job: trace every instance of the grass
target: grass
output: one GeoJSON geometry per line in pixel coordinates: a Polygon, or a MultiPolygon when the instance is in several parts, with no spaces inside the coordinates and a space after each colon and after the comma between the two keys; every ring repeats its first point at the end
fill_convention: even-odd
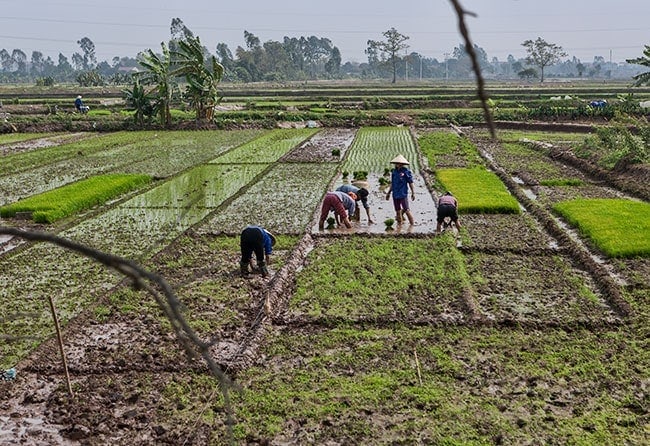
{"type": "Polygon", "coordinates": [[[17,212],[31,212],[33,221],[40,223],[51,223],[80,211],[105,203],[111,199],[141,186],[151,181],[151,177],[147,175],[127,174],[111,174],[92,177],[46,192],[32,196],[0,208],[0,216],[5,217],[15,217],[17,212]]]}
{"type": "Polygon", "coordinates": [[[445,190],[451,191],[458,201],[459,212],[476,214],[521,213],[517,200],[509,193],[507,189],[495,174],[480,168],[470,169],[441,169],[436,172],[437,179],[445,190]]]}
{"type": "Polygon", "coordinates": [[[427,158],[429,165],[434,166],[437,164],[436,159],[441,156],[453,154],[460,157],[466,161],[469,166],[473,166],[482,165],[482,161],[474,144],[468,139],[461,137],[454,133],[448,132],[435,131],[425,134],[418,139],[418,143],[423,154],[427,158]]]}
{"type": "Polygon", "coordinates": [[[602,252],[611,257],[650,257],[650,204],[622,199],[576,199],[556,204],[553,209],[593,242],[602,252]]]}

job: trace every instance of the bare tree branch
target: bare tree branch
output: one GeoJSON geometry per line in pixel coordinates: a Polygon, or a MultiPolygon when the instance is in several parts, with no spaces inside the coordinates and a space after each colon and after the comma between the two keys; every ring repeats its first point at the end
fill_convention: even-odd
{"type": "Polygon", "coordinates": [[[457,0],[450,0],[458,16],[458,24],[459,30],[465,41],[466,50],[472,62],[473,71],[474,71],[477,78],[478,95],[482,105],[485,119],[489,127],[490,132],[493,139],[496,139],[496,131],[492,116],[488,104],[488,98],[485,89],[485,83],[481,72],[479,63],[464,19],[466,15],[476,17],[476,14],[465,10],[457,0]]]}
{"type": "Polygon", "coordinates": [[[224,398],[224,405],[227,416],[226,424],[232,437],[232,427],[234,420],[229,394],[230,388],[237,388],[230,378],[215,361],[210,352],[210,344],[204,342],[200,339],[181,314],[181,304],[171,287],[161,276],[146,270],[134,262],[49,233],[34,231],[27,231],[9,227],[0,226],[0,234],[11,235],[33,241],[39,241],[52,243],[69,250],[77,252],[119,272],[133,280],[134,286],[147,291],[152,295],[170,322],[179,342],[190,357],[202,357],[212,374],[218,380],[219,386],[224,398]],[[155,284],[162,293],[150,284],[155,284]]]}

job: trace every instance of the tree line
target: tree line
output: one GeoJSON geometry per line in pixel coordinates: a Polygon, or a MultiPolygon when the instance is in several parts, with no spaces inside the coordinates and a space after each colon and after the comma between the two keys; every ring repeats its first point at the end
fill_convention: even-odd
{"type": "MultiPolygon", "coordinates": [[[[233,53],[226,43],[217,43],[214,55],[224,69],[223,80],[232,82],[289,81],[356,78],[365,79],[385,78],[394,82],[398,79],[473,79],[473,74],[467,49],[462,43],[446,54],[443,60],[427,57],[417,52],[408,52],[408,37],[393,28],[383,33],[383,40],[367,40],[367,62],[343,62],[340,51],[329,38],[314,36],[284,37],[282,41],[271,40],[263,42],[251,32],[244,31],[244,46],[238,46],[233,53]]],[[[21,49],[0,49],[0,82],[33,82],[43,85],[65,82],[76,82],[83,86],[129,83],[133,72],[142,69],[139,60],[148,50],[135,57],[114,57],[111,62],[97,61],[94,44],[90,38],[84,37],[77,42],[81,50],[69,58],[59,52],[57,63],[39,51],[33,51],[30,60],[21,49]]],[[[494,58],[489,59],[486,51],[477,44],[473,48],[485,78],[542,80],[546,77],[629,78],[639,73],[639,68],[632,65],[607,62],[603,56],[597,56],[590,62],[584,62],[574,57],[561,61],[567,55],[560,46],[540,38],[522,43],[528,53],[527,57],[516,59],[510,54],[504,62],[494,58]]],[[[194,35],[178,17],[171,20],[169,47],[173,51],[175,42],[194,35]]],[[[205,56],[210,55],[210,50],[204,47],[205,56]]]]}

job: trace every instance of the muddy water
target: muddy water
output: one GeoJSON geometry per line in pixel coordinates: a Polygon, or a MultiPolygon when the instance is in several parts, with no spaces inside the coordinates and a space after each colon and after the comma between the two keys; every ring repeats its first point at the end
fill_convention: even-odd
{"type": "MultiPolygon", "coordinates": [[[[406,233],[433,234],[436,228],[436,221],[437,213],[435,203],[431,194],[427,188],[422,176],[414,174],[415,201],[409,200],[410,208],[414,218],[414,225],[409,224],[407,219],[401,226],[395,223],[392,230],[387,230],[384,221],[389,218],[396,219],[392,197],[386,201],[386,193],[389,186],[381,186],[379,182],[380,175],[373,173],[369,173],[366,187],[370,193],[368,200],[370,211],[374,224],[369,224],[365,209],[360,208],[360,222],[352,221],[352,228],[348,229],[344,227],[341,228],[318,230],[318,217],[321,211],[318,211],[316,220],[312,228],[312,233],[334,233],[338,234],[355,233],[364,233],[397,235],[406,233]]],[[[350,181],[339,178],[334,185],[334,189],[343,184],[349,184],[350,181]]],[[[359,183],[352,183],[359,186],[359,183]]]]}

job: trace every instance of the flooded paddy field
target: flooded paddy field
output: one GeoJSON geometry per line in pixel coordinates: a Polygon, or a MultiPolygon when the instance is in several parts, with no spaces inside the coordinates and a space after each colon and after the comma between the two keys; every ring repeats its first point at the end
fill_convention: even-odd
{"type": "MultiPolygon", "coordinates": [[[[186,356],[170,324],[151,294],[82,256],[46,243],[23,243],[0,255],[0,302],[5,310],[0,327],[2,369],[17,367],[17,379],[0,383],[0,442],[11,444],[224,444],[230,436],[235,444],[437,444],[451,440],[478,444],[619,443],[642,444],[647,435],[648,361],[647,328],[650,263],[646,258],[610,259],[594,251],[602,267],[584,261],[580,246],[548,227],[554,202],[575,197],[627,197],[629,192],[557,159],[470,135],[487,168],[522,181],[505,182],[524,210],[520,215],[461,215],[463,227],[457,239],[450,233],[435,235],[437,188],[430,172],[439,167],[422,157],[415,134],[406,128],[378,129],[258,133],[182,132],[179,146],[161,145],[159,155],[129,158],[129,163],[101,163],[104,169],[156,171],[158,182],[136,194],[44,230],[138,262],[165,279],[179,301],[181,314],[217,363],[236,384],[229,393],[234,424],[229,421],[222,392],[200,358],[186,356]],[[351,229],[317,230],[322,195],[345,182],[344,172],[366,171],[373,224],[368,224],[364,210],[351,229]],[[400,153],[411,158],[417,198],[411,203],[416,223],[387,231],[383,222],[395,214],[380,181],[391,158],[400,153]],[[261,224],[277,236],[268,277],[239,275],[239,232],[248,224],[261,224]],[[47,301],[52,295],[63,327],[62,339],[74,395],[69,396],[47,301]],[[548,178],[578,179],[574,186],[542,186],[548,178]],[[526,202],[524,188],[535,192],[526,202]]],[[[466,162],[456,153],[438,159],[453,168],[466,162]]],[[[2,226],[31,228],[28,222],[3,219],[2,226]]],[[[97,151],[98,160],[114,158],[97,151]]],[[[112,146],[111,153],[129,152],[112,146]]]]}

